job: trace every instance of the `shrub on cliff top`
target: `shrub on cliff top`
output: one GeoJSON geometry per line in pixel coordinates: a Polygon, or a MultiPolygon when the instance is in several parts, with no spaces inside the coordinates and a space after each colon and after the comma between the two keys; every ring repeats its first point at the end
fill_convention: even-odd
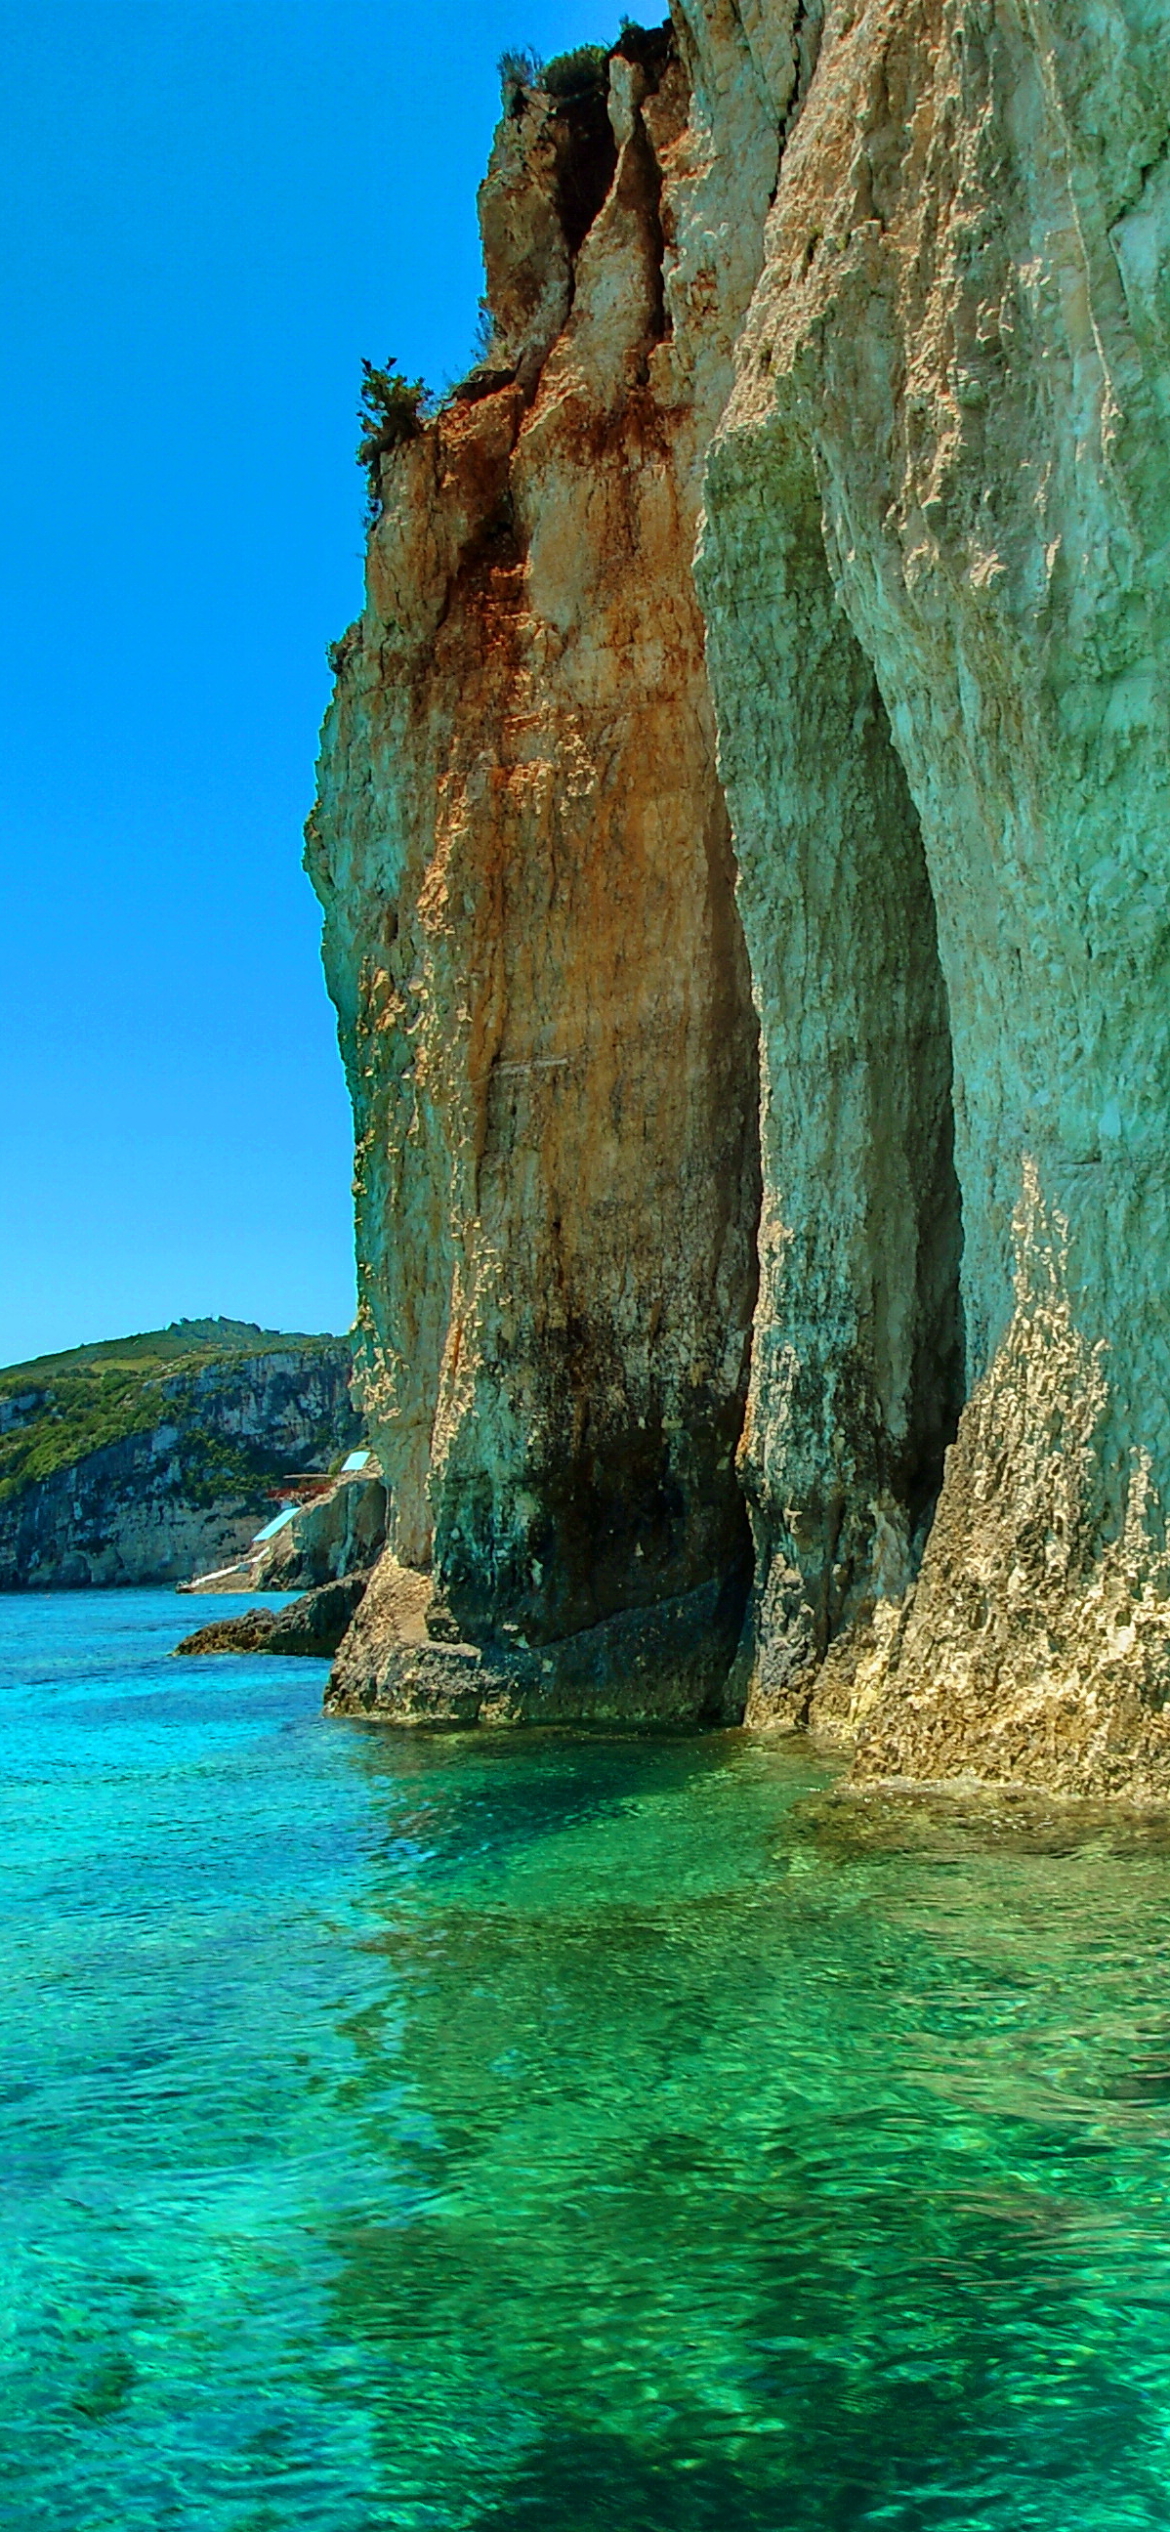
{"type": "Polygon", "coordinates": [[[357,416],[362,435],[357,450],[358,463],[366,470],[368,493],[368,524],[375,524],[382,510],[381,466],[384,457],[407,442],[420,436],[426,421],[430,399],[423,379],[408,382],[392,359],[381,370],[363,358],[363,380],[357,416]]]}
{"type": "Polygon", "coordinates": [[[568,101],[607,87],[609,48],[599,44],[587,44],[557,55],[545,64],[534,50],[511,48],[500,56],[498,67],[504,109],[517,112],[524,92],[536,89],[560,101],[568,101]]]}
{"type": "Polygon", "coordinates": [[[558,99],[567,99],[585,94],[594,89],[607,87],[609,50],[605,45],[582,45],[555,57],[545,65],[540,82],[546,93],[558,99]]]}
{"type": "MultiPolygon", "coordinates": [[[[165,1423],[177,1427],[181,1463],[186,1432],[201,1429],[208,1411],[198,1381],[211,1368],[240,1373],[246,1391],[249,1362],[264,1355],[295,1354],[312,1359],[333,1354],[348,1340],[270,1332],[246,1323],[222,1320],[177,1322],[169,1328],[77,1349],[0,1371],[0,1505],[98,1450],[165,1423]]],[[[250,1472],[244,1486],[242,1459],[236,1473],[244,1490],[256,1495],[258,1476],[269,1464],[250,1440],[241,1445],[250,1472]]],[[[320,1449],[331,1447],[334,1435],[324,1432],[320,1449]]]]}

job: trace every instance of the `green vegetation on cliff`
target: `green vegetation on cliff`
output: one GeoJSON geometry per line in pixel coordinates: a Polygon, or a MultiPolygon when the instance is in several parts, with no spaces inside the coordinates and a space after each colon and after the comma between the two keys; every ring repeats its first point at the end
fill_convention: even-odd
{"type": "MultiPolygon", "coordinates": [[[[181,1320],[162,1330],[97,1343],[0,1370],[0,1504],[102,1448],[169,1422],[177,1426],[186,1493],[196,1502],[255,1487],[256,1450],[243,1440],[239,1445],[199,1430],[195,1383],[214,1366],[233,1367],[260,1356],[330,1354],[346,1341],[337,1337],[279,1333],[227,1319],[181,1320]]],[[[322,1448],[332,1449],[332,1436],[322,1435],[322,1448]]]]}
{"type": "Polygon", "coordinates": [[[373,526],[382,513],[381,469],[384,458],[422,433],[432,404],[424,379],[406,380],[392,358],[380,369],[363,357],[358,419],[361,432],[356,459],[366,472],[368,496],[367,525],[373,526]]]}
{"type": "Polygon", "coordinates": [[[547,93],[557,98],[571,98],[597,88],[604,89],[608,79],[609,48],[599,44],[586,44],[558,55],[544,65],[539,83],[547,93]]]}

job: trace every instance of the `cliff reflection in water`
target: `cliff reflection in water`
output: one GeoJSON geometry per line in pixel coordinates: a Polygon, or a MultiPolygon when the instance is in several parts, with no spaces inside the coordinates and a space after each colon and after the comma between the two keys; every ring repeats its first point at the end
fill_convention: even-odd
{"type": "Polygon", "coordinates": [[[321,1665],[167,1662],[182,1621],[169,1594],[9,1602],[2,1619],[7,1847],[2,2129],[10,2187],[1,2514],[39,2529],[464,2532],[529,2523],[536,2532],[772,2532],[885,2524],[969,2532],[1109,2532],[1170,2519],[1170,2323],[1167,1942],[1170,1851],[1163,1831],[1088,1812],[907,1810],[841,1796],[825,1766],[738,1735],[632,1740],[484,1733],[412,1738],[318,1720],[321,1665]]]}

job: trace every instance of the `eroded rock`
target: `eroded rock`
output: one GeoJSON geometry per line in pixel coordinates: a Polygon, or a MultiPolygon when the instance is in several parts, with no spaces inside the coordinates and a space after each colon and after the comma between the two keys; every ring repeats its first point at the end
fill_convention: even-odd
{"type": "Polygon", "coordinates": [[[322,1657],[332,1657],[340,1648],[371,1579],[368,1572],[353,1572],[343,1578],[325,1583],[277,1609],[252,1608],[232,1618],[213,1621],[182,1640],[175,1650],[177,1655],[197,1655],[239,1652],[322,1657]]]}
{"type": "Polygon", "coordinates": [[[1170,1598],[1161,1507],[1170,1478],[1170,1002],[1165,904],[1170,757],[1166,548],[1170,85],[1164,9],[987,7],[984,0],[838,0],[825,8],[676,0],[670,39],[624,39],[609,64],[608,138],[534,91],[504,121],[481,202],[500,362],[387,467],[364,618],[346,643],[309,847],[358,1124],[358,1237],[369,1410],[392,1491],[392,1549],[334,1674],[337,1705],[404,1718],[630,1712],[662,1712],[806,1724],[855,1746],[860,1777],[983,1777],[1095,1796],[1169,1789],[1170,1598]],[[746,1503],[755,1580],[741,1657],[727,1676],[735,1600],[746,1586],[746,1503]]]}
{"type": "MultiPolygon", "coordinates": [[[[849,631],[873,674],[920,829],[952,1044],[968,1380],[973,1386],[917,1592],[907,1606],[877,1576],[862,1680],[840,1704],[852,1648],[840,1645],[804,1711],[855,1730],[857,1700],[870,1702],[861,1765],[930,1775],[956,1767],[1093,1787],[1149,1768],[1146,1724],[1167,1692],[1158,1502],[1170,1477],[1167,933],[1164,918],[1168,793],[1164,251],[1170,79],[1163,21],[1110,5],[1051,12],[888,1],[826,12],[816,71],[785,150],[762,274],[739,349],[737,386],[711,460],[704,586],[734,828],[757,859],[749,694],[771,592],[792,725],[818,728],[834,703],[825,652],[790,627],[811,612],[800,594],[792,506],[768,485],[815,483],[827,573],[849,631]],[[1059,1309],[1032,1268],[1041,1250],[1058,1265],[1059,1309]],[[1013,1290],[1012,1218],[1026,1265],[1013,1290]]],[[[774,1452],[806,1598],[817,1578],[798,1531],[816,1518],[833,1469],[812,1409],[766,1422],[756,1459],[774,1452]]],[[[824,1248],[859,1202],[867,1163],[850,1132],[823,1173],[819,1210],[791,1166],[771,1169],[783,1238],[824,1248]]],[[[780,773],[759,786],[776,825],[763,881],[809,917],[810,890],[790,869],[825,779],[784,748],[780,773]]],[[[814,954],[811,992],[779,996],[768,1058],[786,1082],[802,1064],[810,1006],[828,1028],[840,1002],[835,969],[814,954]]],[[[787,1304],[764,1334],[792,1346],[800,1376],[822,1359],[832,1320],[802,1335],[787,1304]]],[[[880,1019],[881,983],[862,974],[861,1045],[880,1019]]],[[[864,884],[866,821],[855,827],[847,884],[864,884]]],[[[906,933],[923,951],[932,919],[906,902],[906,933]]],[[[813,1131],[836,1136],[835,1092],[827,1084],[813,1131]]]]}
{"type": "MultiPolygon", "coordinates": [[[[325,953],[355,1105],[360,1316],[366,1349],[365,1410],[389,1487],[391,1552],[401,1566],[430,1575],[428,1638],[461,1697],[460,1643],[529,1700],[534,1678],[577,1679],[582,1711],[628,1673],[639,1714],[652,1710],[655,1625],[665,1712],[718,1708],[747,1588],[749,1541],[736,1472],[756,1275],[756,1038],[691,564],[706,443],[731,381],[731,346],[755,271],[738,239],[731,281],[701,245],[720,187],[690,127],[687,69],[667,34],[628,38],[610,60],[605,150],[535,91],[502,124],[482,202],[492,301],[515,384],[453,405],[385,467],[383,519],[370,540],[368,609],[347,651],[325,737],[308,863],[326,910],[325,953]]],[[[372,1599],[346,1648],[346,1681],[397,1712],[399,1663],[372,1599]]],[[[775,134],[748,159],[756,240],[775,165],[775,134]]]]}

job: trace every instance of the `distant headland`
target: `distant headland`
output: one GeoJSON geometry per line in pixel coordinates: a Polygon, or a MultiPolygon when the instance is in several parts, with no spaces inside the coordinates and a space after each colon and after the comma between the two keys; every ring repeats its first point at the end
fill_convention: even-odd
{"type": "Polygon", "coordinates": [[[93,1343],[0,1370],[0,1590],[178,1582],[235,1557],[249,1544],[289,1472],[326,1472],[361,1440],[361,1420],[351,1400],[352,1342],[349,1336],[286,1333],[227,1318],[177,1320],[164,1329],[93,1343]]]}

